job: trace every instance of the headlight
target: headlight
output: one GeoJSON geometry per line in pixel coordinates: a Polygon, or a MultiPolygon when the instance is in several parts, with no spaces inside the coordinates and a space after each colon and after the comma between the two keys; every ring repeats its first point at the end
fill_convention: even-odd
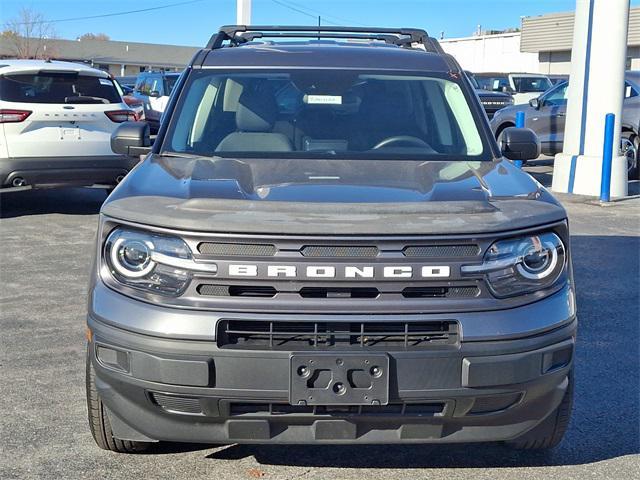
{"type": "Polygon", "coordinates": [[[565,272],[566,260],[566,253],[564,245],[561,240],[555,233],[549,232],[542,234],[497,241],[487,250],[482,265],[471,265],[463,266],[461,270],[463,274],[484,274],[488,284],[493,294],[498,297],[508,297],[532,292],[550,287],[555,284],[565,272]]]}
{"type": "Polygon", "coordinates": [[[213,264],[199,264],[193,260],[191,251],[185,242],[180,238],[136,230],[121,228],[116,228],[107,238],[104,249],[104,260],[113,278],[124,285],[154,293],[176,296],[181,294],[190,282],[194,272],[203,271],[213,273],[217,272],[217,266],[213,264]]]}

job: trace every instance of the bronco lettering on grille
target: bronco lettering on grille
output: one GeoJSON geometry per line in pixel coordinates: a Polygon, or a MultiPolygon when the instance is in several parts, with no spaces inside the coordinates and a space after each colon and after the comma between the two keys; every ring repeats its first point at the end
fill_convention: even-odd
{"type": "MultiPolygon", "coordinates": [[[[375,279],[375,270],[373,266],[343,266],[313,265],[300,268],[293,265],[267,265],[266,270],[266,276],[272,278],[296,278],[300,277],[307,278],[335,278],[338,272],[346,278],[352,278],[375,279]]],[[[380,277],[385,278],[413,278],[417,276],[421,278],[446,278],[450,276],[450,266],[423,266],[415,269],[411,266],[398,266],[392,265],[383,267],[380,277]]],[[[253,264],[229,264],[229,276],[246,277],[258,277],[258,266],[253,264]]]]}

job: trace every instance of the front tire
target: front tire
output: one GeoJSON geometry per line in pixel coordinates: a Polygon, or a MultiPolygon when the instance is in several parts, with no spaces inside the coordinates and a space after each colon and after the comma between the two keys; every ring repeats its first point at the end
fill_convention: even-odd
{"type": "Polygon", "coordinates": [[[108,416],[106,411],[95,386],[95,374],[90,357],[89,347],[88,345],[86,360],[86,388],[88,419],[91,432],[96,444],[102,449],[120,453],[140,453],[145,451],[150,448],[151,443],[117,439],[113,434],[108,416]]]}
{"type": "Polygon", "coordinates": [[[626,157],[627,161],[628,179],[631,180],[640,180],[640,136],[632,134],[634,132],[622,132],[621,139],[621,148],[622,154],[626,157]]]}
{"type": "Polygon", "coordinates": [[[541,450],[553,448],[560,443],[568,427],[571,416],[573,402],[574,386],[573,371],[568,374],[568,386],[561,403],[554,412],[547,417],[543,422],[526,433],[515,439],[505,442],[510,447],[521,450],[541,450]]]}

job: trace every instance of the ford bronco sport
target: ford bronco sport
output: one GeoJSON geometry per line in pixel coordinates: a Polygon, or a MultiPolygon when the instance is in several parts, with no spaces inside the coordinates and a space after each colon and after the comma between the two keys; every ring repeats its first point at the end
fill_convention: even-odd
{"type": "Polygon", "coordinates": [[[508,159],[536,158],[541,148],[532,130],[509,128],[496,144],[476,94],[455,60],[421,29],[388,29],[231,26],[222,28],[192,60],[175,86],[156,140],[151,148],[147,124],[125,122],[111,138],[114,151],[134,155],[151,152],[110,195],[101,212],[88,307],[87,394],[90,428],[99,447],[120,452],[137,452],[158,441],[217,443],[404,443],[505,441],[518,448],[549,448],[559,443],[568,425],[572,402],[576,315],[566,212],[547,191],[508,159]]]}

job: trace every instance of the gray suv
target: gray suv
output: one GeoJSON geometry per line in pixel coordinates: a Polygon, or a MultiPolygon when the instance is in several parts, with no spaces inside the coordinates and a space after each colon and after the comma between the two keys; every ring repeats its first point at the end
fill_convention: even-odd
{"type": "Polygon", "coordinates": [[[112,137],[112,149],[132,155],[149,154],[112,193],[101,209],[88,303],[87,396],[90,428],[99,447],[119,452],[138,452],[157,442],[313,444],[504,442],[521,449],[549,448],[559,443],[569,423],[573,391],[573,356],[577,322],[566,212],[547,190],[509,160],[537,158],[541,147],[531,129],[506,129],[499,148],[472,86],[456,61],[422,30],[331,27],[227,27],[222,28],[194,58],[176,85],[152,148],[146,123],[126,122],[112,137]]]}

